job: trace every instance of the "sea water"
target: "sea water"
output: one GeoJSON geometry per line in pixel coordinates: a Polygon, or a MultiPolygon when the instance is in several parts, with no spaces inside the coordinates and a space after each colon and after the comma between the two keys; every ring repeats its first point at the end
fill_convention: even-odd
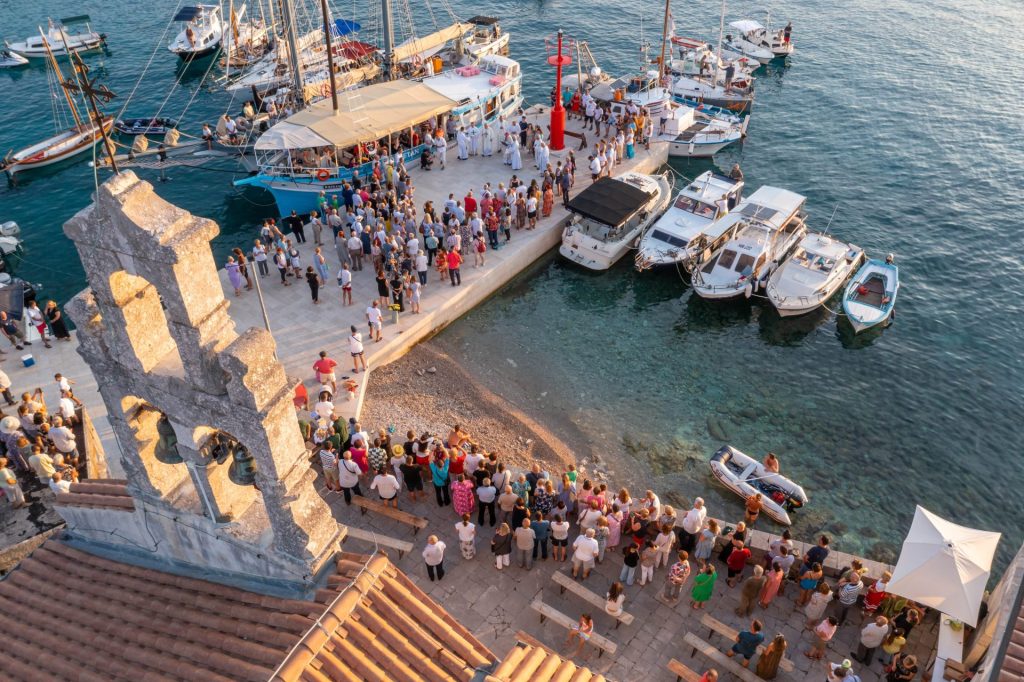
{"type": "MultiPolygon", "coordinates": [[[[903,276],[895,326],[856,336],[830,310],[783,321],[762,301],[715,304],[697,298],[674,270],[636,274],[628,259],[607,273],[590,274],[550,256],[436,339],[497,390],[512,395],[600,455],[609,474],[638,461],[640,473],[661,491],[708,498],[713,514],[736,519],[741,504],[709,479],[706,459],[722,442],[711,431],[752,455],[779,452],[785,472],[807,488],[812,503],[797,515],[798,536],[827,529],[845,550],[892,559],[918,503],[957,522],[1005,532],[999,555],[1002,562],[1020,545],[1024,492],[1021,301],[1015,289],[1021,278],[1024,136],[1021,118],[1024,59],[1006,43],[1024,21],[1024,8],[1014,0],[866,1],[835,3],[796,0],[772,5],[774,25],[794,24],[795,56],[760,71],[748,140],[709,162],[672,162],[682,178],[741,162],[750,192],[762,184],[778,185],[808,196],[809,226],[862,246],[875,258],[894,252],[903,276]]],[[[227,109],[238,111],[249,93],[226,94],[215,82],[221,72],[207,60],[182,71],[166,46],[173,34],[174,5],[118,1],[69,9],[54,0],[0,7],[4,38],[20,41],[48,17],[88,11],[109,40],[109,52],[85,58],[95,76],[119,95],[106,110],[178,118],[192,135],[227,109]]],[[[491,13],[512,33],[512,56],[522,61],[528,103],[546,103],[553,80],[543,41],[561,27],[569,37],[584,38],[605,71],[618,75],[642,68],[644,41],[656,46],[665,7],[657,2],[457,0],[450,5],[461,17],[491,13]]],[[[77,163],[20,177],[16,187],[0,187],[0,220],[17,220],[27,249],[11,261],[18,274],[42,286],[42,295],[64,302],[84,285],[84,273],[61,224],[89,202],[97,176],[81,158],[77,163]]],[[[220,222],[216,258],[249,241],[257,224],[275,211],[269,194],[230,186],[246,173],[227,160],[204,167],[138,171],[167,200],[220,222]]],[[[0,154],[52,134],[51,96],[44,67],[0,71],[0,154]]],[[[679,35],[716,36],[719,2],[677,2],[673,14],[679,35]]],[[[408,3],[420,35],[449,20],[444,3],[408,3]]],[[[362,21],[372,34],[377,3],[335,3],[337,15],[362,21]]],[[[730,4],[729,19],[766,18],[747,2],[730,4]]],[[[410,23],[399,17],[399,40],[410,23]]]]}

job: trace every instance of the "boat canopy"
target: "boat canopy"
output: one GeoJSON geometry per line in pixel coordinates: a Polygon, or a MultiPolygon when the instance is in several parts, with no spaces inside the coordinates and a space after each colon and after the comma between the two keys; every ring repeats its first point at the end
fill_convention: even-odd
{"type": "Polygon", "coordinates": [[[63,25],[68,25],[76,23],[85,23],[91,21],[91,17],[87,14],[84,14],[60,19],[60,23],[63,25]]]}
{"type": "Polygon", "coordinates": [[[208,10],[212,10],[215,6],[209,5],[199,5],[195,6],[187,6],[182,8],[175,16],[173,21],[184,22],[189,22],[198,17],[208,10]]]}
{"type": "Polygon", "coordinates": [[[261,136],[254,147],[258,151],[301,149],[326,146],[344,148],[379,139],[421,123],[437,115],[451,110],[457,103],[426,86],[412,81],[399,80],[369,85],[357,90],[357,94],[347,93],[347,98],[355,101],[356,111],[333,111],[330,99],[318,102],[276,124],[261,136]]]}
{"type": "Polygon", "coordinates": [[[493,25],[498,23],[499,19],[495,17],[490,17],[481,15],[477,15],[467,20],[469,24],[470,23],[476,25],[493,25]]]}
{"type": "Polygon", "coordinates": [[[635,185],[617,179],[605,177],[596,181],[570,201],[568,210],[606,225],[618,226],[648,203],[652,196],[635,185]]]}
{"type": "Polygon", "coordinates": [[[334,21],[335,29],[335,35],[340,36],[344,36],[353,33],[358,33],[362,28],[360,23],[351,20],[343,19],[337,19],[334,21]]]}
{"type": "Polygon", "coordinates": [[[423,37],[407,41],[396,47],[393,54],[394,62],[401,62],[458,38],[474,28],[471,23],[456,23],[450,26],[423,37]]]}
{"type": "Polygon", "coordinates": [[[744,34],[750,33],[751,32],[764,30],[764,27],[758,22],[754,20],[739,20],[730,23],[729,26],[744,34]]]}

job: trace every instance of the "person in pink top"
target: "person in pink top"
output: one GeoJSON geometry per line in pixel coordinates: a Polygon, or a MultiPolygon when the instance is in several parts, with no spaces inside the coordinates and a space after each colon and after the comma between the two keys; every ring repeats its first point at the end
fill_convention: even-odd
{"type": "Polygon", "coordinates": [[[349,451],[351,454],[351,460],[358,465],[362,474],[366,474],[369,470],[368,451],[365,447],[353,445],[351,446],[349,451]]]}
{"type": "Polygon", "coordinates": [[[331,386],[332,396],[336,391],[336,381],[335,368],[338,363],[329,357],[326,351],[320,351],[318,360],[313,364],[313,368],[316,373],[318,381],[322,384],[331,386]]]}
{"type": "Polygon", "coordinates": [[[759,602],[762,608],[767,608],[778,593],[781,585],[785,576],[785,573],[780,563],[776,560],[766,577],[767,579],[763,587],[759,596],[759,602]]]}
{"type": "Polygon", "coordinates": [[[471,513],[475,505],[475,499],[473,489],[473,483],[465,478],[465,474],[459,474],[456,481],[451,486],[451,495],[453,508],[458,516],[471,513]]]}
{"type": "Polygon", "coordinates": [[[814,660],[819,660],[824,657],[826,648],[828,644],[834,636],[838,628],[838,622],[835,617],[831,616],[821,621],[814,629],[815,641],[812,645],[811,649],[805,652],[806,656],[814,660]]]}

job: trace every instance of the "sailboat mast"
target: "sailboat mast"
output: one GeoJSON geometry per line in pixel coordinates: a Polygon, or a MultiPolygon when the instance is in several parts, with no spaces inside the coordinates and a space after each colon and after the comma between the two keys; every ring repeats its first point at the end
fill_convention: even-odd
{"type": "Polygon", "coordinates": [[[77,126],[81,129],[82,123],[73,99],[64,84],[64,78],[58,63],[53,54],[46,36],[40,27],[40,33],[50,66],[54,69],[57,79],[68,105],[77,126]]]}
{"type": "Polygon", "coordinates": [[[389,81],[393,79],[394,43],[394,36],[392,20],[392,7],[391,0],[382,0],[382,23],[384,58],[384,80],[389,81]]]}
{"type": "Polygon", "coordinates": [[[666,71],[666,48],[669,38],[668,34],[669,30],[670,10],[670,4],[671,0],[666,0],[665,5],[664,21],[661,48],[659,60],[659,85],[663,82],[666,71]]]}
{"type": "Polygon", "coordinates": [[[282,19],[284,23],[284,39],[287,45],[288,55],[292,73],[294,95],[296,106],[300,109],[305,102],[304,89],[304,81],[300,55],[300,50],[293,0],[283,0],[281,5],[282,19]]]}
{"type": "Polygon", "coordinates": [[[722,45],[724,30],[724,21],[726,9],[726,0],[722,0],[722,6],[720,18],[720,25],[719,38],[717,48],[717,62],[715,67],[716,79],[719,66],[721,63],[722,45]]]}
{"type": "Polygon", "coordinates": [[[337,86],[335,80],[335,75],[332,43],[328,9],[327,0],[321,0],[321,4],[322,14],[326,43],[328,67],[328,79],[330,90],[333,110],[336,114],[339,108],[338,105],[337,86]]]}

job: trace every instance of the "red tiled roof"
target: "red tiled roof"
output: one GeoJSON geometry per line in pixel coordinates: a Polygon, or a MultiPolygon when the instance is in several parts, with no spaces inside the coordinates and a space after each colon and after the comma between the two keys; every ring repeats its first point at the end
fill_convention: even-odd
{"type": "Polygon", "coordinates": [[[488,682],[558,682],[570,680],[574,682],[605,682],[605,677],[562,657],[554,651],[521,632],[516,635],[520,641],[508,652],[492,675],[488,678],[488,682]]]}
{"type": "Polygon", "coordinates": [[[1024,615],[1022,605],[1018,603],[1016,612],[1013,616],[1015,620],[998,675],[998,682],[1021,682],[1024,678],[1024,615]]]}
{"type": "Polygon", "coordinates": [[[365,679],[442,680],[471,680],[477,668],[494,664],[494,655],[382,555],[371,557],[341,552],[334,572],[313,601],[280,598],[111,560],[71,547],[55,536],[38,548],[0,583],[0,631],[7,656],[0,668],[3,680],[106,682],[222,681],[311,680],[318,682],[365,679]]]}
{"type": "Polygon", "coordinates": [[[497,659],[487,648],[382,555],[376,555],[352,576],[351,566],[340,560],[338,570],[353,577],[349,587],[324,613],[319,627],[312,628],[281,666],[273,680],[280,682],[327,682],[335,680],[372,680],[381,679],[411,681],[471,680],[480,668],[490,666],[497,659]]]}
{"type": "Polygon", "coordinates": [[[120,479],[93,479],[71,484],[70,492],[57,494],[56,501],[57,506],[76,506],[88,508],[100,508],[129,511],[134,511],[134,501],[127,490],[127,481],[120,479]]]}

